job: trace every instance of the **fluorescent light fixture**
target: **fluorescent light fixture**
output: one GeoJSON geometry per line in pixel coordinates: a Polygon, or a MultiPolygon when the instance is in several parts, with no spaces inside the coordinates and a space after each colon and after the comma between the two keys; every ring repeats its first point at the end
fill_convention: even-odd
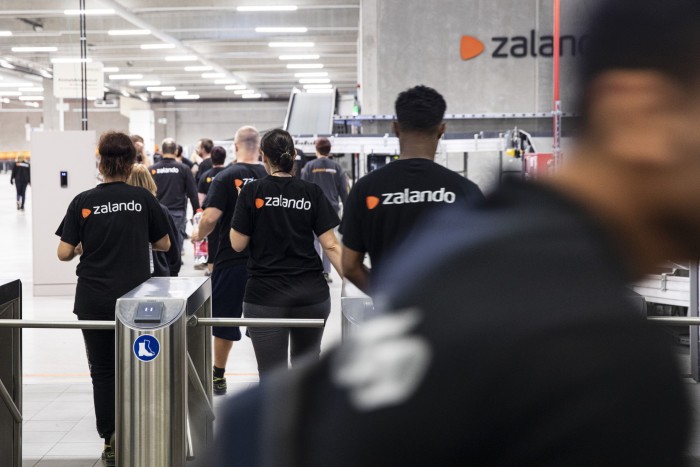
{"type": "Polygon", "coordinates": [[[5,104],[9,104],[11,102],[10,99],[6,98],[1,98],[0,101],[1,102],[5,104]]]}
{"type": "Polygon", "coordinates": [[[305,27],[256,27],[255,30],[256,33],[306,33],[309,29],[305,27]]]}
{"type": "Polygon", "coordinates": [[[186,66],[184,69],[189,72],[205,71],[209,71],[213,69],[211,66],[199,65],[195,66],[186,66]]]}
{"type": "Polygon", "coordinates": [[[92,58],[88,58],[70,57],[64,57],[60,58],[53,58],[51,59],[51,63],[92,63],[92,58]]]}
{"type": "Polygon", "coordinates": [[[238,6],[236,11],[243,12],[270,12],[293,11],[297,11],[298,7],[294,5],[267,6],[257,6],[238,6]]]}
{"type": "Polygon", "coordinates": [[[299,82],[301,84],[326,84],[330,83],[330,79],[321,79],[312,78],[310,79],[300,79],[299,82]]]}
{"type": "Polygon", "coordinates": [[[279,60],[317,60],[321,57],[317,54],[308,54],[306,55],[281,55],[279,56],[279,60]]]}
{"type": "Polygon", "coordinates": [[[39,72],[41,76],[46,77],[44,78],[50,79],[52,78],[52,74],[49,71],[45,70],[40,70],[39,72]]]}
{"type": "Polygon", "coordinates": [[[322,94],[326,94],[333,93],[334,91],[334,89],[307,89],[306,92],[309,93],[322,94]]]}
{"type": "Polygon", "coordinates": [[[55,52],[59,49],[53,46],[20,46],[16,47],[12,47],[10,51],[19,53],[26,52],[55,52]]]}
{"type": "Polygon", "coordinates": [[[161,92],[161,95],[166,96],[186,95],[190,93],[189,92],[185,90],[180,90],[178,91],[167,91],[161,92]]]}
{"type": "Polygon", "coordinates": [[[21,92],[17,91],[0,91],[0,96],[7,97],[13,97],[20,96],[21,94],[21,92]]]}
{"type": "Polygon", "coordinates": [[[129,92],[125,91],[126,90],[121,90],[121,92],[122,96],[126,97],[130,97],[130,96],[129,92]]]}
{"type": "Polygon", "coordinates": [[[169,62],[194,61],[198,60],[198,58],[194,55],[173,55],[171,56],[166,56],[164,59],[169,62]]]}
{"type": "Polygon", "coordinates": [[[140,74],[117,74],[113,75],[109,75],[108,79],[113,80],[135,80],[142,79],[144,75],[140,74]]]}
{"type": "Polygon", "coordinates": [[[35,95],[33,96],[19,96],[18,100],[19,99],[21,101],[40,101],[44,100],[44,96],[41,96],[35,95]]]}
{"type": "Polygon", "coordinates": [[[193,94],[188,94],[184,95],[178,95],[172,96],[177,100],[197,100],[201,97],[199,95],[193,94]]]}
{"type": "Polygon", "coordinates": [[[162,81],[156,80],[138,80],[134,81],[129,81],[129,85],[132,86],[160,86],[161,82],[162,81]]]}
{"type": "Polygon", "coordinates": [[[143,95],[139,95],[139,98],[144,102],[148,102],[148,100],[147,96],[143,95]]]}
{"type": "Polygon", "coordinates": [[[0,67],[8,69],[15,69],[16,67],[10,63],[4,60],[0,60],[0,67]]]}
{"type": "Polygon", "coordinates": [[[1,30],[0,32],[0,36],[12,36],[12,32],[10,31],[5,30],[1,30]]]}
{"type": "Polygon", "coordinates": [[[229,85],[225,86],[225,90],[242,90],[246,89],[246,86],[241,84],[236,84],[232,85],[229,85]]]}
{"type": "Polygon", "coordinates": [[[175,86],[149,86],[148,88],[147,86],[147,91],[152,92],[173,91],[177,90],[175,86]]]}
{"type": "MultiPolygon", "coordinates": [[[[42,92],[44,91],[43,87],[22,87],[24,88],[19,88],[19,91],[24,92],[38,92],[36,93],[42,92]]],[[[106,87],[105,90],[107,90],[106,87]]]]}
{"type": "Polygon", "coordinates": [[[31,107],[37,108],[39,107],[39,103],[37,102],[33,102],[33,101],[31,102],[24,102],[25,105],[31,107]]]}
{"type": "Polygon", "coordinates": [[[314,47],[314,42],[271,42],[267,45],[272,48],[292,48],[296,47],[303,48],[307,48],[314,47]]]}
{"type": "Polygon", "coordinates": [[[107,73],[112,72],[119,72],[119,67],[103,67],[103,72],[107,73]]]}
{"type": "Polygon", "coordinates": [[[142,29],[136,29],[134,30],[109,30],[107,34],[111,36],[115,36],[148,35],[152,34],[150,30],[142,29]]]}
{"type": "Polygon", "coordinates": [[[144,44],[140,45],[140,48],[144,50],[170,49],[175,48],[175,44],[165,43],[153,43],[151,44],[144,44]]]}
{"type": "Polygon", "coordinates": [[[226,74],[224,73],[211,72],[207,73],[204,73],[200,76],[203,78],[211,79],[212,78],[222,78],[226,76],[226,74]]]}
{"type": "Polygon", "coordinates": [[[31,83],[25,82],[0,82],[0,88],[15,88],[26,87],[31,85],[31,83]]]}
{"type": "Polygon", "coordinates": [[[229,79],[218,79],[214,81],[215,84],[222,85],[235,84],[238,82],[234,79],[227,78],[229,79]]]}
{"type": "Polygon", "coordinates": [[[295,73],[295,77],[298,78],[313,78],[326,77],[328,76],[328,72],[304,72],[300,73],[295,73]]]}
{"type": "Polygon", "coordinates": [[[233,92],[237,95],[255,94],[256,93],[254,90],[250,89],[245,89],[241,90],[236,90],[233,92]]]}
{"type": "Polygon", "coordinates": [[[287,64],[286,67],[288,69],[320,69],[324,68],[324,64],[287,64]]]}
{"type": "Polygon", "coordinates": [[[254,94],[250,94],[242,95],[241,97],[244,99],[257,99],[262,97],[262,95],[258,93],[254,94]]]}
{"type": "Polygon", "coordinates": [[[112,15],[116,12],[112,9],[88,9],[84,10],[74,9],[68,9],[64,10],[64,14],[68,16],[76,16],[81,14],[85,14],[86,16],[105,15],[112,15]]]}
{"type": "Polygon", "coordinates": [[[308,90],[311,89],[329,89],[333,88],[333,85],[329,84],[308,84],[303,86],[305,90],[306,89],[308,90]]]}

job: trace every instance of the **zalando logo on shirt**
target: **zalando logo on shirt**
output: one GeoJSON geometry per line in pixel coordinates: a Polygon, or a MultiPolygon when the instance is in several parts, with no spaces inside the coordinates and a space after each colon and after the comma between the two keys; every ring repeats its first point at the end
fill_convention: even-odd
{"type": "Polygon", "coordinates": [[[179,168],[167,167],[163,167],[165,168],[154,169],[150,170],[153,175],[158,174],[170,174],[177,173],[181,172],[177,169],[179,168]]]}
{"type": "Polygon", "coordinates": [[[372,210],[381,204],[384,205],[398,205],[424,203],[446,203],[451,204],[456,201],[456,196],[455,192],[447,191],[444,187],[434,191],[427,190],[423,191],[412,191],[407,188],[403,191],[397,192],[380,194],[381,198],[374,196],[368,196],[366,200],[367,209],[372,210]]]}
{"type": "Polygon", "coordinates": [[[242,179],[235,179],[234,182],[236,188],[240,188],[245,185],[255,180],[255,178],[246,178],[242,179]]]}
{"type": "Polygon", "coordinates": [[[301,199],[294,199],[286,198],[281,195],[277,197],[256,198],[255,202],[256,208],[260,209],[265,206],[275,207],[279,207],[302,210],[306,210],[307,211],[311,209],[311,203],[303,198],[301,199]]]}
{"type": "Polygon", "coordinates": [[[125,211],[138,212],[142,212],[142,205],[132,200],[133,201],[128,202],[114,203],[109,203],[102,205],[94,206],[92,211],[89,209],[82,209],[82,214],[83,218],[87,218],[90,215],[94,213],[95,215],[125,211]]]}

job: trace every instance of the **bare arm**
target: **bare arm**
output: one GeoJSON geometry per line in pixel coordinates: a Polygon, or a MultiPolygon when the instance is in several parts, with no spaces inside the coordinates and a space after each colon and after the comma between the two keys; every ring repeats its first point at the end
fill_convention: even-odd
{"type": "Polygon", "coordinates": [[[204,210],[197,228],[192,233],[191,238],[193,242],[202,241],[207,236],[214,231],[217,223],[223,213],[220,209],[211,207],[204,210]]]}
{"type": "Polygon", "coordinates": [[[153,250],[156,251],[162,251],[166,252],[170,249],[171,245],[171,242],[168,234],[166,234],[166,235],[157,241],[151,244],[153,250]]]}
{"type": "Polygon", "coordinates": [[[248,246],[250,241],[250,237],[239,232],[231,228],[230,233],[230,239],[232,247],[236,252],[242,252],[248,246]]]}
{"type": "Polygon", "coordinates": [[[200,192],[199,191],[198,196],[199,205],[202,206],[207,196],[206,194],[200,192]]]}
{"type": "Polygon", "coordinates": [[[359,252],[344,246],[342,254],[342,266],[345,277],[356,286],[365,293],[369,295],[369,285],[370,271],[364,264],[365,252],[359,252]]]}
{"type": "Polygon", "coordinates": [[[341,246],[336,237],[333,229],[330,229],[317,237],[323,249],[327,255],[331,263],[341,277],[343,277],[343,269],[341,259],[341,246]]]}
{"type": "Polygon", "coordinates": [[[80,244],[75,246],[63,241],[59,241],[59,243],[57,251],[57,255],[60,261],[70,261],[76,256],[82,254],[82,248],[80,244]]]}

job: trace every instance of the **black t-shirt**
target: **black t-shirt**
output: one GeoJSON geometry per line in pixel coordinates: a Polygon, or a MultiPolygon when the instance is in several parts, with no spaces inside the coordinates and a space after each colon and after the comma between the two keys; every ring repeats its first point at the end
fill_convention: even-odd
{"type": "Polygon", "coordinates": [[[329,298],[328,286],[324,278],[321,260],[314,247],[314,234],[320,235],[337,226],[339,222],[338,216],[318,185],[295,178],[269,176],[244,186],[239,196],[231,227],[242,234],[250,236],[248,268],[251,276],[247,284],[244,301],[255,304],[271,306],[302,306],[320,303],[329,298]]]}
{"type": "Polygon", "coordinates": [[[338,212],[340,205],[340,201],[344,204],[347,202],[348,192],[348,181],[342,169],[338,163],[326,157],[321,157],[310,162],[303,167],[301,174],[302,179],[319,185],[328,199],[338,212]]]}
{"type": "Polygon", "coordinates": [[[186,211],[187,203],[187,199],[189,199],[195,212],[199,207],[196,185],[191,171],[183,164],[178,162],[173,158],[163,158],[161,161],[148,168],[157,186],[157,199],[171,211],[186,211]]]}
{"type": "Polygon", "coordinates": [[[222,167],[214,167],[209,170],[199,179],[198,188],[198,192],[203,194],[207,194],[214,179],[218,173],[222,172],[226,168],[222,167]]]}
{"type": "Polygon", "coordinates": [[[213,167],[213,163],[211,159],[211,157],[210,157],[206,159],[205,159],[199,164],[198,165],[198,170],[195,176],[197,184],[200,180],[203,175],[213,167]]]}
{"type": "Polygon", "coordinates": [[[205,204],[205,208],[211,207],[221,210],[222,214],[216,227],[219,231],[219,244],[215,259],[215,267],[225,267],[246,264],[248,257],[248,250],[238,253],[232,249],[229,235],[231,227],[231,222],[238,198],[238,188],[242,187],[252,181],[262,178],[267,175],[263,165],[259,164],[236,163],[223,170],[212,182],[205,204]]]}
{"type": "Polygon", "coordinates": [[[380,269],[383,257],[393,249],[421,220],[426,213],[446,204],[464,203],[477,204],[483,200],[483,195],[477,185],[467,179],[432,161],[420,158],[395,161],[363,177],[353,186],[344,209],[343,220],[340,230],[343,235],[343,244],[352,250],[369,253],[374,273],[380,269]]]}
{"type": "Polygon", "coordinates": [[[121,182],[102,184],[75,197],[69,205],[67,212],[56,233],[65,242],[75,246],[82,242],[83,253],[77,266],[76,273],[78,277],[75,300],[74,313],[83,318],[114,319],[116,299],[146,280],[150,277],[149,243],[156,242],[168,233],[169,225],[161,206],[153,195],[144,188],[131,186],[121,182]]]}
{"type": "Polygon", "coordinates": [[[284,374],[273,374],[256,389],[231,402],[224,415],[212,466],[224,466],[223,452],[233,452],[249,466],[471,466],[493,465],[586,466],[684,466],[691,413],[671,343],[662,337],[663,331],[648,324],[627,297],[629,277],[609,237],[580,206],[547,189],[523,185],[500,190],[480,210],[468,213],[452,208],[433,218],[405,244],[410,254],[388,259],[382,276],[377,278],[378,300],[395,312],[364,324],[357,337],[325,355],[322,361],[284,374]]]}
{"type": "Polygon", "coordinates": [[[26,184],[30,184],[30,164],[27,162],[19,162],[14,165],[12,170],[11,177],[11,183],[26,184]]]}
{"type": "Polygon", "coordinates": [[[185,165],[189,168],[191,169],[194,165],[194,162],[193,162],[188,158],[184,156],[182,156],[180,162],[185,165]]]}

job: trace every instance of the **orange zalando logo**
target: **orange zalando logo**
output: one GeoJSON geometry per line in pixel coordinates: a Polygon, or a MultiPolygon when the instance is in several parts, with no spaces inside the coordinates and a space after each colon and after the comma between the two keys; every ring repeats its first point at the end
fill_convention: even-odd
{"type": "Polygon", "coordinates": [[[154,175],[158,172],[154,169],[152,169],[151,172],[152,175],[154,175]]]}
{"type": "Polygon", "coordinates": [[[260,198],[256,198],[255,203],[256,208],[261,209],[264,205],[265,204],[264,200],[260,198]]]}
{"type": "Polygon", "coordinates": [[[244,184],[243,180],[239,179],[235,179],[234,182],[235,186],[238,188],[239,188],[244,184]]]}
{"type": "Polygon", "coordinates": [[[93,212],[89,209],[82,209],[81,213],[83,218],[87,218],[93,212]]]}
{"type": "Polygon", "coordinates": [[[373,196],[368,196],[366,199],[366,204],[369,210],[373,210],[374,209],[378,206],[380,202],[380,198],[373,196]]]}
{"type": "Polygon", "coordinates": [[[485,49],[484,44],[478,39],[474,37],[470,36],[462,36],[461,40],[460,51],[462,60],[468,60],[476,57],[480,55],[485,49]]]}

